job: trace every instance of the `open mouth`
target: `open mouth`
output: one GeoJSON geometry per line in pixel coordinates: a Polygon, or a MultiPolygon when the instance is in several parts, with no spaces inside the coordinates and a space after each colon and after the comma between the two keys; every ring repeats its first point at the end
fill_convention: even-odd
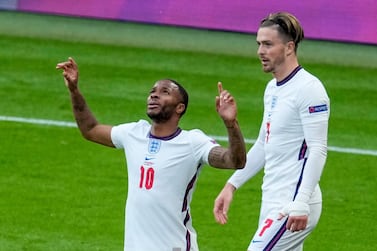
{"type": "Polygon", "coordinates": [[[261,63],[263,64],[267,64],[269,61],[269,60],[264,58],[260,58],[261,63]]]}

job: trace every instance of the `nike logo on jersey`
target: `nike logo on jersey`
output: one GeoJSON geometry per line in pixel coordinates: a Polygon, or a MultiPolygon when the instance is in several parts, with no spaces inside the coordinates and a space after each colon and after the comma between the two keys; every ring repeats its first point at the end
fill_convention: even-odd
{"type": "Polygon", "coordinates": [[[148,160],[146,161],[151,160],[156,158],[150,157],[145,157],[145,160],[148,160]]]}
{"type": "Polygon", "coordinates": [[[259,243],[264,241],[258,240],[252,240],[252,243],[259,243]]]}

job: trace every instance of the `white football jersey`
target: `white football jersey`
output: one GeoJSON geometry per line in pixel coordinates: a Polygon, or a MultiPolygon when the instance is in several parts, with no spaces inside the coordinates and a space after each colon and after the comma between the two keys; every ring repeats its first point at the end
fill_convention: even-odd
{"type": "MultiPolygon", "coordinates": [[[[315,77],[300,67],[297,72],[293,72],[292,77],[281,83],[276,83],[276,79],[269,82],[266,89],[264,99],[264,106],[265,108],[262,127],[264,127],[265,171],[262,188],[263,192],[263,201],[271,202],[282,201],[285,203],[294,199],[295,194],[299,188],[302,176],[308,155],[310,154],[307,147],[305,127],[309,127],[312,124],[318,124],[323,123],[325,128],[327,128],[329,113],[329,99],[325,90],[321,82],[315,77]]],[[[327,134],[317,136],[327,138],[327,134]]],[[[322,169],[322,166],[317,167],[322,169]]]]}
{"type": "MultiPolygon", "coordinates": [[[[321,147],[326,152],[327,142],[327,129],[330,110],[330,102],[324,86],[317,78],[299,66],[286,78],[281,82],[277,83],[276,79],[272,79],[266,87],[264,97],[264,114],[259,136],[257,141],[248,153],[247,163],[244,169],[236,171],[228,181],[238,188],[264,167],[264,173],[262,189],[262,201],[284,205],[293,200],[301,183],[306,162],[310,154],[307,143],[314,145],[320,141],[321,147]],[[317,128],[322,128],[320,132],[317,128]]],[[[323,160],[313,155],[310,164],[310,169],[316,169],[321,172],[324,164],[323,160]]],[[[314,180],[313,193],[310,203],[321,202],[320,192],[316,180],[314,180]]]]}
{"type": "Polygon", "coordinates": [[[203,164],[208,164],[208,156],[211,149],[219,144],[198,129],[188,131],[179,129],[175,134],[165,138],[155,138],[150,133],[151,126],[145,119],[134,123],[128,123],[113,127],[111,134],[114,145],[118,148],[124,148],[127,162],[128,180],[128,192],[126,206],[124,251],[141,251],[160,250],[167,251],[178,250],[185,251],[198,250],[196,233],[192,225],[190,210],[190,204],[198,176],[203,164]]]}

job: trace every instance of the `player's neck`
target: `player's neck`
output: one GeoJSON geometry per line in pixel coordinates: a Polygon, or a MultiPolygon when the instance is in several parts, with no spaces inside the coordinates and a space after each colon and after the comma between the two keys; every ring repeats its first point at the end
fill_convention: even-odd
{"type": "Polygon", "coordinates": [[[178,129],[178,123],[171,121],[167,121],[169,122],[158,123],[154,122],[152,123],[151,132],[150,132],[153,136],[161,138],[163,137],[167,137],[173,135],[178,129]]]}
{"type": "Polygon", "coordinates": [[[296,60],[291,60],[287,62],[279,67],[273,74],[277,81],[278,82],[282,81],[283,80],[293,72],[299,65],[298,61],[296,60]]]}

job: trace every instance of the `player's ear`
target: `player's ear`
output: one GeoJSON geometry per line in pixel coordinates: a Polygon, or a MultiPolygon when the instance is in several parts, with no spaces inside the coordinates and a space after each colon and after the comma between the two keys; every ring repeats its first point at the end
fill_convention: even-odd
{"type": "Polygon", "coordinates": [[[288,41],[286,45],[286,55],[288,56],[292,54],[293,53],[295,53],[295,46],[296,46],[294,42],[295,41],[288,41]]]}
{"type": "Polygon", "coordinates": [[[185,105],[183,103],[179,103],[176,107],[176,111],[178,114],[182,114],[183,113],[185,109],[185,105]]]}

